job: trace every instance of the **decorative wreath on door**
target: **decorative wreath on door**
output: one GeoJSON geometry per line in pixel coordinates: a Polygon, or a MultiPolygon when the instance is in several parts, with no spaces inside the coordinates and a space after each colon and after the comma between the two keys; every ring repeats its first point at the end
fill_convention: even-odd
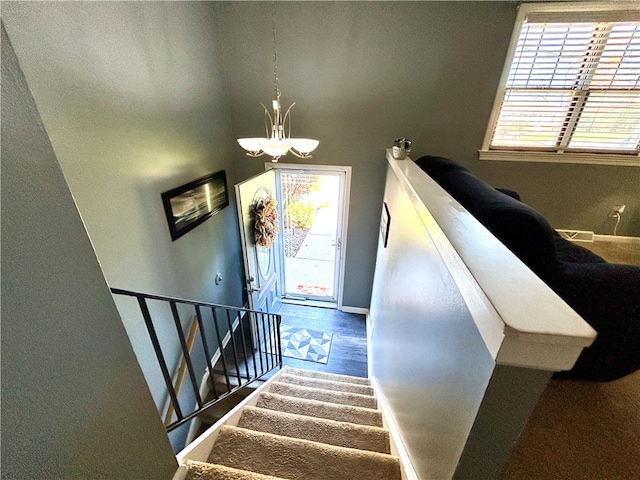
{"type": "Polygon", "coordinates": [[[254,237],[256,244],[269,249],[273,243],[278,232],[278,222],[277,201],[269,197],[265,197],[256,201],[253,209],[254,215],[254,237]]]}

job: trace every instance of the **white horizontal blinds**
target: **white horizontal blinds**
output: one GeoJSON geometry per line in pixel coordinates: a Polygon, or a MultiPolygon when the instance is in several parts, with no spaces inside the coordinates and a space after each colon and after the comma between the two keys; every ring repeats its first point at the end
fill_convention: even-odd
{"type": "Polygon", "coordinates": [[[612,26],[599,61],[589,85],[589,92],[578,124],[568,145],[572,149],[612,150],[637,152],[640,141],[640,24],[622,23],[612,26]]]}
{"type": "Polygon", "coordinates": [[[566,151],[639,153],[640,136],[640,23],[634,22],[523,23],[506,82],[505,92],[493,133],[490,148],[553,151],[566,151]]]}

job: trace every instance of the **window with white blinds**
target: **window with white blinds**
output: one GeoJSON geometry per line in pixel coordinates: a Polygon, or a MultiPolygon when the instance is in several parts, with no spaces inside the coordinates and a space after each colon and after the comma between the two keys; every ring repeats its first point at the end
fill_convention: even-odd
{"type": "Polygon", "coordinates": [[[562,156],[594,163],[640,164],[640,8],[635,12],[542,12],[537,14],[534,7],[522,17],[520,25],[503,78],[503,87],[497,97],[492,119],[480,157],[502,159],[499,152],[530,152],[512,159],[549,161],[549,153],[553,154],[552,161],[562,161],[562,156]]]}

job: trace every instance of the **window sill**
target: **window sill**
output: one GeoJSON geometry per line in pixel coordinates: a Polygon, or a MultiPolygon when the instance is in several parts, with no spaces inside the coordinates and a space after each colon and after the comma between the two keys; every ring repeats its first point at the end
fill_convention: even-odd
{"type": "Polygon", "coordinates": [[[534,152],[512,151],[479,150],[479,160],[502,161],[529,162],[544,163],[558,163],[581,164],[640,167],[640,157],[635,155],[613,154],[572,153],[534,152]]]}

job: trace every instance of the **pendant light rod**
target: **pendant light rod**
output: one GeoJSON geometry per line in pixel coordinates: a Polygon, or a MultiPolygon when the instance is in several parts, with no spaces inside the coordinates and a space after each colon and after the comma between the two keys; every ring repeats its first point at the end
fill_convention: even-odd
{"type": "Polygon", "coordinates": [[[274,76],[274,92],[275,98],[279,100],[280,94],[278,87],[277,61],[277,48],[276,25],[275,2],[274,0],[272,3],[272,28],[273,50],[273,56],[274,70],[273,68],[274,76]]]}
{"type": "Polygon", "coordinates": [[[277,55],[275,0],[272,4],[272,21],[273,55],[274,100],[272,102],[273,116],[265,105],[261,103],[265,112],[265,125],[267,138],[241,138],[237,140],[241,147],[245,149],[248,156],[253,157],[258,157],[266,154],[272,156],[272,161],[277,162],[280,157],[290,152],[300,158],[311,158],[310,153],[317,148],[319,141],[305,138],[291,138],[291,127],[290,112],[296,102],[292,103],[283,116],[280,101],[280,92],[278,86],[277,55]],[[284,127],[288,127],[286,135],[284,127]]]}

